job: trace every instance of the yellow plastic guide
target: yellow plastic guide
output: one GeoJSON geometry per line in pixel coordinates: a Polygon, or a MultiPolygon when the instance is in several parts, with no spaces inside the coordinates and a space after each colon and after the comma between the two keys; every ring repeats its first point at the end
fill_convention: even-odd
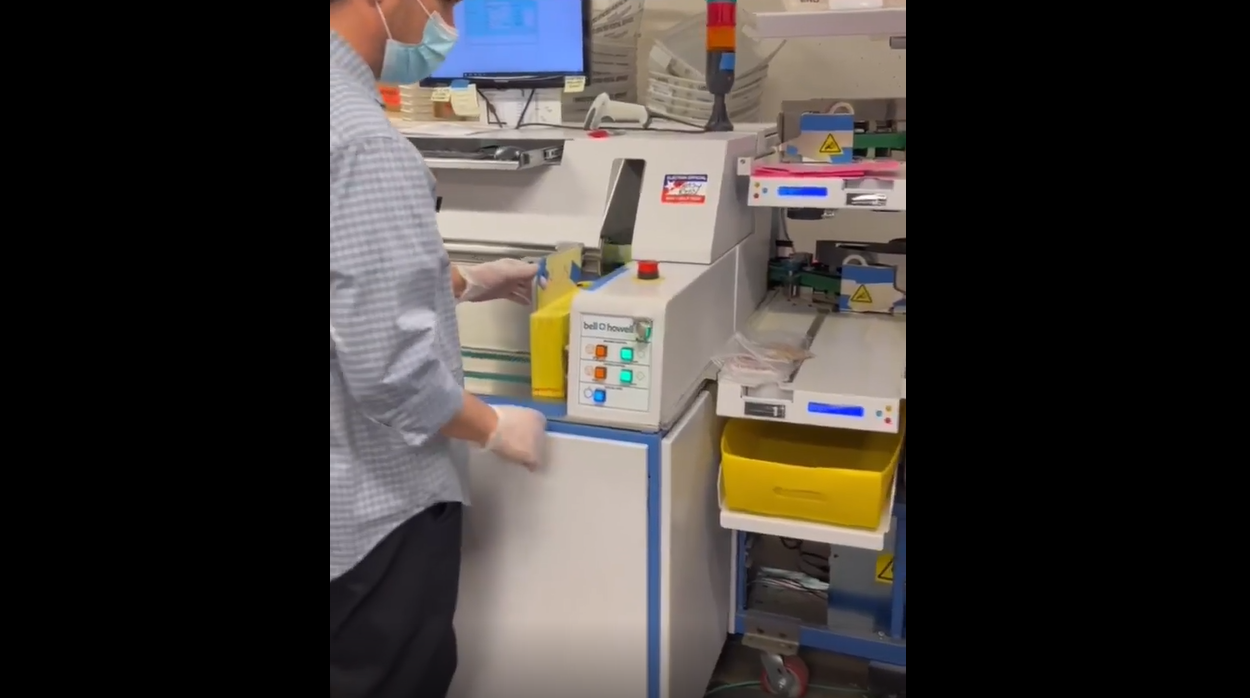
{"type": "Polygon", "coordinates": [[[531,388],[533,397],[547,399],[566,399],[566,349],[569,339],[569,318],[574,297],[578,291],[583,258],[583,247],[579,245],[560,245],[555,252],[543,259],[540,263],[544,268],[545,286],[535,289],[535,308],[530,317],[531,388]]]}

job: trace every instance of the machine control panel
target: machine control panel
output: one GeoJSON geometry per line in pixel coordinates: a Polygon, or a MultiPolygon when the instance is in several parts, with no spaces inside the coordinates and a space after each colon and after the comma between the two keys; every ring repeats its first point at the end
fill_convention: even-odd
{"type": "Polygon", "coordinates": [[[580,404],[625,410],[645,412],[649,410],[652,357],[650,341],[653,323],[648,319],[608,316],[583,316],[576,347],[578,366],[578,399],[580,404]]]}

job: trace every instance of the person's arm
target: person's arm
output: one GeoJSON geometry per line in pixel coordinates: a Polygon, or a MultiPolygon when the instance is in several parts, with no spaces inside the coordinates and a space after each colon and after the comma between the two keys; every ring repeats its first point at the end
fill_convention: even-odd
{"type": "Polygon", "coordinates": [[[466,280],[461,273],[459,268],[454,265],[451,268],[452,282],[453,297],[458,300],[462,297],[466,290],[468,285],[466,280]]]}
{"type": "Polygon", "coordinates": [[[448,293],[453,282],[452,269],[437,229],[430,177],[406,143],[397,138],[374,138],[331,153],[330,234],[330,322],[335,340],[335,350],[349,392],[366,417],[398,431],[409,445],[420,446],[436,434],[486,444],[499,422],[496,411],[465,391],[440,359],[437,296],[448,293]]]}
{"type": "Polygon", "coordinates": [[[498,427],[499,416],[495,409],[467,391],[462,391],[463,401],[460,411],[439,432],[446,437],[470,442],[485,448],[498,427]]]}

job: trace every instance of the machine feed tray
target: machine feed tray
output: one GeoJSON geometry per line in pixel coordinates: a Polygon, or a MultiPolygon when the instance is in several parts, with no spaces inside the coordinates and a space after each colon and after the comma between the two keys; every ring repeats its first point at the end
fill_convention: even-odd
{"type": "Polygon", "coordinates": [[[824,175],[819,174],[823,165],[758,166],[752,173],[750,206],[759,207],[836,210],[841,209],[872,211],[905,212],[907,208],[907,179],[905,166],[879,172],[868,171],[852,176],[834,174],[824,175]]]}
{"type": "Polygon", "coordinates": [[[810,352],[815,356],[802,363],[789,382],[781,385],[756,388],[740,384],[722,372],[719,381],[717,412],[722,417],[753,419],[816,426],[888,433],[897,433],[900,425],[901,403],[905,396],[906,350],[906,320],[902,317],[872,314],[830,313],[825,309],[777,295],[751,319],[751,331],[808,334],[811,338],[810,352]]]}

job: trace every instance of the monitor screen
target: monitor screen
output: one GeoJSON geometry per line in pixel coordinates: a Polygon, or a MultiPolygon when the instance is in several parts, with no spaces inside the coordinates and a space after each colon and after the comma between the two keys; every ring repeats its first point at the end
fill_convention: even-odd
{"type": "Polygon", "coordinates": [[[588,0],[464,0],[455,5],[454,17],[459,39],[446,60],[434,74],[431,82],[438,84],[466,78],[482,84],[485,77],[501,78],[510,83],[526,82],[532,84],[557,79],[553,84],[562,84],[562,77],[569,75],[585,75],[587,71],[588,0]]]}

